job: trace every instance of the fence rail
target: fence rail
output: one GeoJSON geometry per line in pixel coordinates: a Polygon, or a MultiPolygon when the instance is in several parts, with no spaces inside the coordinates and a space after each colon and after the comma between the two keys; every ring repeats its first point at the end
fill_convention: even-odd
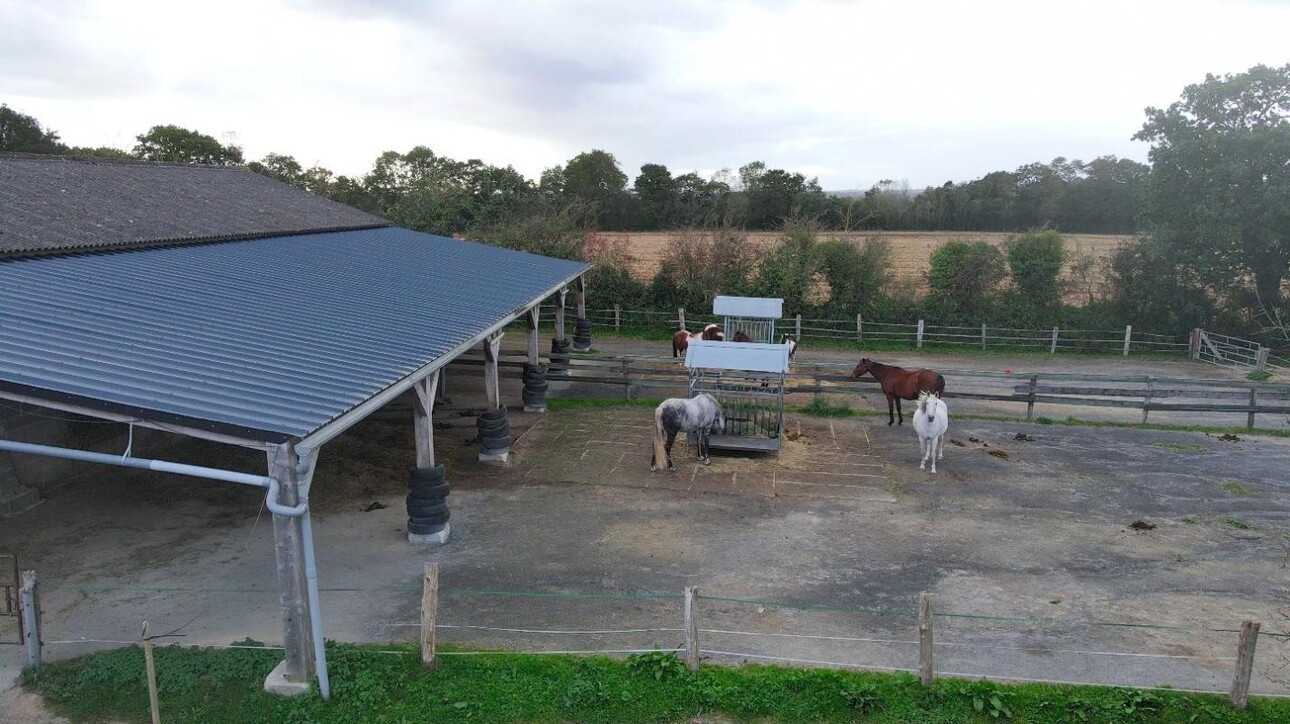
{"type": "MultiPolygon", "coordinates": [[[[1129,354],[1133,352],[1193,352],[1193,340],[1187,335],[1164,335],[1134,331],[1131,325],[1117,329],[1085,329],[1054,327],[1040,329],[1016,328],[984,324],[977,326],[941,325],[922,320],[912,323],[881,322],[864,319],[861,314],[853,318],[807,318],[797,315],[775,320],[776,329],[795,338],[862,342],[867,341],[907,344],[916,348],[926,345],[1047,349],[1050,353],[1067,352],[1093,352],[1129,354]]],[[[617,306],[607,309],[586,309],[586,316],[592,326],[619,331],[627,330],[668,332],[683,328],[698,329],[708,323],[723,321],[714,315],[694,313],[681,308],[675,311],[629,310],[617,306]]],[[[544,305],[540,307],[541,315],[549,319],[554,313],[555,305],[544,305]]],[[[571,315],[576,311],[576,305],[568,303],[565,310],[571,315]]]]}
{"type": "MultiPolygon", "coordinates": [[[[1199,412],[1244,415],[1247,429],[1254,429],[1257,415],[1290,415],[1290,384],[1266,382],[1159,377],[1148,375],[1101,375],[1040,372],[1030,373],[1007,373],[972,370],[937,370],[947,378],[945,397],[1027,405],[1025,419],[1034,420],[1036,404],[1141,410],[1143,423],[1148,422],[1150,412],[1199,412]]],[[[608,386],[621,389],[626,400],[642,390],[685,390],[688,380],[685,369],[672,357],[598,355],[585,357],[558,358],[565,371],[549,373],[549,380],[608,386]]],[[[786,378],[785,395],[870,394],[879,392],[876,381],[869,377],[851,379],[849,365],[795,363],[786,378]]],[[[503,352],[499,374],[508,378],[521,377],[524,352],[503,352]]],[[[453,364],[482,367],[483,357],[470,353],[453,364]]]]}

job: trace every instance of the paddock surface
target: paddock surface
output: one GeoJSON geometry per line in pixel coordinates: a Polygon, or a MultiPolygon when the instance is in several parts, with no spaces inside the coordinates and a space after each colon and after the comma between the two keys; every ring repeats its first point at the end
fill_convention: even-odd
{"type": "MultiPolygon", "coordinates": [[[[452,542],[430,554],[441,562],[441,624],[527,630],[442,629],[439,641],[530,650],[673,648],[682,642],[680,631],[559,635],[531,631],[681,628],[681,589],[700,586],[699,623],[702,633],[703,649],[886,668],[917,667],[916,605],[920,591],[935,594],[936,669],[951,674],[1226,690],[1230,682],[1238,627],[1243,619],[1262,621],[1264,635],[1289,630],[1290,441],[1250,435],[1229,442],[1205,434],[957,420],[953,403],[947,449],[937,475],[919,471],[915,433],[870,417],[832,420],[789,414],[780,457],[717,456],[705,467],[678,441],[676,473],[648,472],[650,409],[625,407],[512,414],[513,463],[477,463],[472,412],[482,385],[454,369],[447,402],[436,407],[436,446],[451,482],[452,542]]],[[[16,550],[41,579],[47,657],[59,658],[114,644],[54,643],[81,639],[134,640],[144,619],[161,633],[180,627],[179,644],[225,644],[248,637],[275,644],[280,638],[271,521],[253,488],[105,467],[95,479],[68,487],[36,508],[0,523],[0,551],[16,550]]],[[[313,495],[323,615],[328,639],[351,641],[416,640],[421,568],[427,554],[405,542],[403,492],[412,459],[412,425],[400,415],[367,421],[323,449],[313,495]]],[[[1285,639],[1265,636],[1259,641],[1253,691],[1290,695],[1290,652],[1285,639]]],[[[262,454],[197,443],[172,450],[135,450],[137,454],[260,472],[262,454]]],[[[19,647],[2,647],[0,663],[11,674],[23,659],[19,647]]],[[[1221,370],[1181,363],[1196,376],[1218,377],[1221,370]]],[[[506,380],[503,393],[518,406],[518,381],[506,380]]]]}

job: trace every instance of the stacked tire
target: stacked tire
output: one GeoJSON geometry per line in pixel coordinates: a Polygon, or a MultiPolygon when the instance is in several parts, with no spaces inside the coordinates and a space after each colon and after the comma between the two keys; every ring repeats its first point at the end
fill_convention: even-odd
{"type": "Polygon", "coordinates": [[[507,452],[510,448],[511,440],[506,407],[504,406],[496,410],[486,411],[480,414],[477,419],[478,438],[481,453],[488,454],[498,454],[507,452]]]}
{"type": "Polygon", "coordinates": [[[409,489],[406,500],[409,519],[407,524],[409,534],[428,535],[441,532],[449,522],[449,513],[446,498],[449,493],[449,485],[444,478],[444,468],[441,464],[430,468],[415,468],[410,472],[409,489]]]}
{"type": "Polygon", "coordinates": [[[567,339],[553,339],[551,347],[551,363],[548,370],[548,374],[553,375],[568,375],[568,369],[567,365],[572,347],[571,341],[567,339]]]}
{"type": "Polygon", "coordinates": [[[524,367],[522,397],[525,410],[533,409],[544,410],[546,405],[546,398],[548,386],[546,379],[546,367],[542,365],[534,365],[527,362],[524,367]]]}
{"type": "Polygon", "coordinates": [[[573,349],[580,351],[588,351],[591,347],[591,323],[586,318],[581,318],[576,320],[573,338],[573,349]]]}

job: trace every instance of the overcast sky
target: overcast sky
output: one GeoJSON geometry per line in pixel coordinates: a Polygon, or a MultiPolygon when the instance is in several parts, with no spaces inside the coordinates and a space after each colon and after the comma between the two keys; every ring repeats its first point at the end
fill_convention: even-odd
{"type": "Polygon", "coordinates": [[[918,188],[1062,156],[1087,160],[1108,153],[1145,161],[1147,147],[1129,139],[1142,125],[1144,107],[1167,105],[1204,76],[1290,62],[1290,2],[1143,1],[775,2],[696,0],[564,1],[300,0],[149,1],[0,0],[0,102],[36,117],[72,145],[129,147],[152,124],[175,123],[242,146],[248,160],[276,151],[347,174],[363,174],[382,150],[405,151],[418,143],[455,158],[513,166],[531,178],[587,149],[609,150],[633,180],[643,162],[663,163],[676,174],[696,170],[706,175],[755,160],[817,177],[826,189],[865,188],[886,177],[918,188]]]}

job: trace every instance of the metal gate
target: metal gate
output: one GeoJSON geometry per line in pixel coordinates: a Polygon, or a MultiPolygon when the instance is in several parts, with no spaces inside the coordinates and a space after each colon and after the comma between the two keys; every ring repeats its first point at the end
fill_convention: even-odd
{"type": "Polygon", "coordinates": [[[712,394],[722,406],[724,426],[720,434],[709,436],[709,446],[716,449],[779,453],[783,419],[787,349],[782,345],[697,341],[691,344],[687,351],[686,366],[689,370],[688,392],[691,398],[703,393],[712,394]]]}
{"type": "Polygon", "coordinates": [[[736,341],[736,335],[741,333],[747,336],[748,340],[754,343],[775,343],[775,320],[755,318],[726,316],[724,320],[723,327],[726,341],[736,341]]]}
{"type": "Polygon", "coordinates": [[[747,337],[738,341],[771,344],[775,343],[775,323],[782,315],[783,299],[745,297],[717,296],[713,303],[713,314],[723,317],[724,339],[728,342],[736,342],[736,335],[741,334],[747,337]]]}

